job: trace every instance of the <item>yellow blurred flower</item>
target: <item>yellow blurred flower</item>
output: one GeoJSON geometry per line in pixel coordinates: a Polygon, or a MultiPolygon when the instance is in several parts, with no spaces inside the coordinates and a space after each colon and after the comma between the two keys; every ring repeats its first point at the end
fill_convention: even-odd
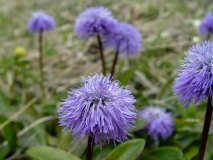
{"type": "Polygon", "coordinates": [[[23,57],[26,56],[26,49],[24,47],[18,46],[14,48],[14,55],[19,57],[23,57]]]}
{"type": "Polygon", "coordinates": [[[192,38],[192,42],[197,43],[201,41],[200,37],[197,36],[193,36],[192,38]]]}

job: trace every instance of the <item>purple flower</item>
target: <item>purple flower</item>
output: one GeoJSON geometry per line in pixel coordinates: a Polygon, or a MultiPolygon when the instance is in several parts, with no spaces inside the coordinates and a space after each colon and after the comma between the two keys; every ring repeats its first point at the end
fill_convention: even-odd
{"type": "Polygon", "coordinates": [[[208,12],[202,20],[199,26],[199,29],[200,35],[204,36],[208,36],[209,34],[213,33],[213,15],[210,11],[209,14],[208,12]]]}
{"type": "Polygon", "coordinates": [[[165,140],[166,139],[172,134],[173,130],[173,121],[171,115],[168,113],[167,113],[161,109],[156,107],[148,107],[143,110],[139,112],[139,117],[142,118],[146,119],[148,123],[146,127],[146,130],[148,130],[148,133],[150,137],[154,140],[158,140],[159,138],[160,137],[165,140]]]}
{"type": "Polygon", "coordinates": [[[58,110],[59,118],[59,122],[61,126],[65,126],[64,131],[66,129],[76,135],[76,139],[87,136],[93,136],[95,143],[101,147],[101,142],[107,140],[109,144],[109,139],[120,142],[127,138],[128,133],[127,130],[131,129],[135,121],[136,116],[134,104],[135,100],[131,92],[124,88],[119,86],[119,81],[110,81],[110,76],[105,77],[101,74],[96,74],[93,76],[83,77],[82,80],[83,84],[77,89],[69,92],[69,97],[62,102],[62,107],[58,110]]]}
{"type": "Polygon", "coordinates": [[[105,47],[113,47],[115,52],[123,53],[126,56],[133,56],[137,54],[141,48],[142,46],[142,40],[141,35],[137,29],[133,26],[130,24],[123,22],[119,22],[121,23],[117,23],[116,30],[111,34],[107,35],[104,44],[105,47]]]}
{"type": "Polygon", "coordinates": [[[74,29],[75,34],[80,38],[84,38],[86,39],[95,35],[96,34],[100,35],[101,36],[107,35],[114,31],[115,29],[115,24],[118,22],[111,16],[111,12],[108,9],[101,6],[97,7],[90,7],[86,9],[80,14],[78,16],[75,22],[74,29]]]}
{"type": "Polygon", "coordinates": [[[206,41],[205,41],[201,44],[195,44],[197,45],[191,47],[186,53],[186,57],[185,58],[182,62],[181,69],[178,74],[178,77],[176,78],[172,87],[174,92],[178,96],[179,102],[180,103],[185,102],[185,103],[183,107],[184,109],[189,104],[191,100],[194,100],[194,104],[195,104],[199,101],[207,97],[213,98],[213,87],[212,89],[213,78],[212,73],[213,75],[213,43],[206,41]]]}
{"type": "Polygon", "coordinates": [[[54,20],[51,16],[47,15],[44,11],[38,10],[40,11],[37,11],[33,13],[32,12],[32,16],[27,25],[27,27],[30,33],[39,32],[40,30],[47,31],[53,30],[55,26],[54,20]]]}

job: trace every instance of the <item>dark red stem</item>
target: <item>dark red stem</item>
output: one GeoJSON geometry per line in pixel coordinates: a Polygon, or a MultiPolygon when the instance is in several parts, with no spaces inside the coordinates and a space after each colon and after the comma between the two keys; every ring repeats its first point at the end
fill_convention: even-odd
{"type": "Polygon", "coordinates": [[[88,140],[87,149],[86,156],[86,160],[92,160],[93,149],[94,143],[94,138],[90,136],[89,136],[88,140]]]}
{"type": "Polygon", "coordinates": [[[203,160],[206,147],[208,136],[210,126],[212,117],[212,108],[211,99],[209,96],[208,101],[206,109],[206,113],[204,122],[203,129],[202,133],[201,140],[198,153],[197,160],[203,160]]]}

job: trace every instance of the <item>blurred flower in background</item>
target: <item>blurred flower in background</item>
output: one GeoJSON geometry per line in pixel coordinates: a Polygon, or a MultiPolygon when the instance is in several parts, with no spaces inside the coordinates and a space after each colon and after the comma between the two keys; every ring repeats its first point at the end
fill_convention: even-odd
{"type": "Polygon", "coordinates": [[[23,57],[26,56],[26,49],[24,47],[18,46],[16,47],[15,47],[13,51],[15,56],[19,57],[23,57]]]}
{"type": "Polygon", "coordinates": [[[104,42],[104,46],[107,47],[113,47],[115,52],[122,53],[126,56],[132,56],[137,55],[142,46],[142,40],[140,32],[133,26],[130,24],[124,22],[120,22],[118,23],[117,23],[115,32],[106,36],[106,40],[104,42]]]}
{"type": "Polygon", "coordinates": [[[53,18],[49,15],[44,12],[45,11],[40,10],[39,11],[33,12],[31,18],[28,23],[27,26],[28,29],[30,33],[32,33],[42,31],[49,31],[54,29],[55,27],[55,23],[53,18]]]}
{"type": "Polygon", "coordinates": [[[209,11],[201,21],[199,27],[199,31],[200,35],[204,36],[208,36],[209,34],[213,33],[213,14],[210,12],[209,11]]]}
{"type": "Polygon", "coordinates": [[[173,122],[172,118],[170,114],[165,112],[165,111],[157,107],[153,107],[151,106],[144,109],[138,113],[140,118],[142,118],[146,119],[148,123],[145,129],[148,131],[148,135],[154,140],[158,140],[160,137],[165,140],[166,139],[172,134],[173,130],[173,122]]]}
{"type": "Polygon", "coordinates": [[[192,101],[190,100],[194,100],[194,104],[195,104],[199,101],[207,97],[213,98],[213,90],[212,86],[213,80],[212,73],[213,75],[213,43],[206,41],[205,41],[201,44],[197,44],[193,46],[185,53],[186,57],[185,58],[182,62],[181,68],[179,72],[178,77],[176,78],[172,87],[174,92],[177,96],[179,99],[179,103],[185,102],[183,108],[188,106],[188,104],[192,101]]]}
{"type": "Polygon", "coordinates": [[[76,135],[76,139],[81,137],[88,136],[94,137],[95,143],[101,147],[102,141],[108,141],[109,144],[110,139],[115,140],[113,141],[121,142],[126,139],[128,134],[127,130],[131,129],[133,124],[135,123],[136,113],[134,105],[135,100],[131,92],[125,88],[119,86],[119,81],[110,81],[110,76],[105,77],[101,74],[96,74],[93,76],[83,77],[82,80],[83,84],[78,89],[72,90],[69,94],[68,98],[62,102],[62,107],[58,109],[59,118],[59,122],[61,126],[65,126],[64,131],[66,129],[76,135]]]}
{"type": "Polygon", "coordinates": [[[76,35],[80,38],[84,38],[86,39],[95,35],[96,34],[98,34],[100,36],[107,35],[111,33],[115,30],[115,26],[117,22],[112,16],[110,11],[106,8],[101,6],[96,6],[98,7],[90,7],[86,9],[80,14],[78,16],[75,22],[74,27],[74,31],[76,35]]]}
{"type": "Polygon", "coordinates": [[[200,42],[200,37],[197,36],[193,36],[191,40],[192,42],[196,43],[200,42]]]}

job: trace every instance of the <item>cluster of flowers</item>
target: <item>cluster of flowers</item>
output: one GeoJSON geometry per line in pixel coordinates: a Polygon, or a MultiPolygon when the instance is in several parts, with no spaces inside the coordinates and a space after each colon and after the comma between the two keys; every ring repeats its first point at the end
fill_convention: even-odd
{"type": "MultiPolygon", "coordinates": [[[[77,138],[87,135],[95,137],[95,143],[101,146],[102,139],[109,141],[111,139],[115,140],[119,142],[127,138],[128,133],[126,131],[127,129],[131,129],[136,117],[135,108],[132,104],[136,101],[129,90],[123,88],[119,88],[119,84],[117,81],[111,82],[110,80],[110,76],[104,78],[101,74],[97,74],[91,77],[83,78],[83,85],[78,89],[71,92],[69,97],[61,104],[63,105],[59,110],[59,114],[60,124],[73,133],[77,135],[77,138]]],[[[101,36],[103,39],[103,45],[106,47],[113,47],[115,52],[122,53],[126,56],[132,56],[138,53],[142,45],[141,44],[142,39],[140,34],[136,28],[130,24],[123,22],[119,22],[111,16],[111,12],[107,9],[103,7],[90,7],[81,13],[77,18],[75,22],[74,29],[75,34],[80,38],[87,39],[95,35],[101,36]]],[[[145,111],[140,114],[140,118],[145,118],[148,122],[146,129],[153,140],[157,140],[160,137],[164,139],[168,138],[171,134],[173,130],[173,124],[171,116],[158,108],[151,108],[151,110],[145,111]],[[156,125],[161,125],[157,130],[156,125]]]]}
{"type": "MultiPolygon", "coordinates": [[[[62,107],[58,110],[59,118],[59,122],[61,126],[65,126],[64,130],[68,129],[69,131],[76,135],[77,139],[81,137],[88,136],[93,137],[95,143],[101,147],[103,141],[110,141],[111,139],[118,142],[122,142],[129,135],[127,131],[132,128],[137,115],[134,105],[135,99],[131,92],[124,87],[120,86],[118,81],[112,81],[110,76],[104,76],[99,73],[92,76],[84,77],[82,79],[83,84],[77,89],[70,91],[67,99],[62,102],[62,107]]],[[[119,22],[114,18],[109,10],[103,7],[90,7],[81,13],[76,19],[74,27],[74,32],[79,38],[86,39],[96,35],[102,38],[104,47],[112,47],[116,53],[122,53],[126,56],[131,56],[136,55],[142,46],[142,40],[139,32],[133,25],[123,22],[119,22]]],[[[184,107],[185,109],[193,99],[195,104],[206,97],[210,98],[212,105],[213,103],[213,42],[204,41],[202,44],[198,44],[190,48],[186,53],[186,57],[182,62],[182,69],[179,71],[178,76],[175,80],[172,88],[178,97],[180,103],[185,102],[184,107]]],[[[139,117],[147,120],[148,124],[145,128],[152,139],[156,140],[160,138],[165,139],[169,137],[173,131],[173,122],[170,114],[156,107],[149,107],[139,112],[139,117]]],[[[28,29],[30,33],[46,31],[54,29],[54,22],[53,18],[42,11],[34,12],[28,24],[28,29]]],[[[199,28],[200,34],[204,36],[208,39],[213,32],[213,13],[207,13],[205,17],[201,22],[199,28]]]]}
{"type": "Polygon", "coordinates": [[[204,121],[203,129],[200,143],[199,148],[197,159],[202,160],[204,157],[207,140],[209,130],[211,122],[213,106],[213,43],[209,41],[210,37],[213,32],[213,14],[209,12],[202,20],[199,26],[199,31],[202,36],[205,36],[205,41],[201,44],[197,44],[191,47],[185,54],[185,59],[182,61],[181,68],[179,71],[178,76],[175,80],[172,88],[174,92],[178,98],[180,103],[185,102],[183,108],[187,107],[191,101],[194,101],[194,104],[207,97],[208,101],[206,109],[206,113],[204,121]]]}
{"type": "Polygon", "coordinates": [[[164,140],[168,138],[172,134],[173,130],[173,120],[171,114],[166,112],[162,109],[160,107],[156,107],[150,106],[151,107],[147,107],[138,113],[140,118],[142,118],[146,120],[147,122],[147,124],[145,128],[144,129],[148,131],[148,135],[154,140],[158,140],[160,138],[164,139],[164,140]]]}
{"type": "MultiPolygon", "coordinates": [[[[126,129],[131,129],[136,115],[134,105],[135,100],[130,91],[119,86],[120,83],[111,81],[109,77],[105,77],[100,74],[95,74],[94,76],[84,77],[83,80],[83,84],[80,88],[70,92],[70,96],[61,104],[63,105],[59,110],[59,114],[60,124],[79,137],[87,135],[93,135],[95,138],[95,142],[100,145],[102,138],[109,140],[112,139],[119,141],[123,139],[127,139],[127,134],[126,129]]],[[[97,35],[102,36],[104,40],[103,44],[114,48],[114,50],[123,53],[127,56],[135,55],[141,48],[141,36],[137,29],[131,25],[123,22],[119,22],[113,18],[110,11],[103,7],[90,7],[80,14],[76,20],[74,28],[74,32],[78,37],[87,39],[92,36],[97,35]]],[[[190,48],[186,54],[186,58],[182,63],[182,69],[179,73],[178,79],[176,78],[172,88],[179,98],[179,102],[185,102],[185,108],[193,98],[196,103],[206,97],[212,97],[213,93],[212,88],[213,77],[212,76],[213,71],[212,67],[213,53],[212,55],[213,44],[207,41],[190,48]]],[[[139,111],[139,116],[146,119],[148,123],[147,129],[150,136],[155,140],[160,136],[164,139],[171,135],[173,128],[172,120],[171,116],[158,108],[150,107],[140,112],[139,111]]],[[[52,17],[48,15],[43,11],[38,11],[33,13],[28,25],[28,29],[30,33],[38,32],[42,30],[47,31],[54,29],[55,25],[52,17]]],[[[199,27],[200,33],[205,36],[210,35],[213,31],[213,15],[209,12],[202,21],[199,27]]]]}
{"type": "Polygon", "coordinates": [[[87,39],[95,35],[102,36],[103,40],[103,45],[106,47],[111,47],[113,48],[115,52],[123,53],[126,56],[132,56],[136,55],[141,48],[142,46],[142,40],[141,35],[137,29],[135,27],[128,23],[124,22],[118,22],[114,17],[113,18],[111,12],[106,8],[101,6],[99,7],[90,7],[88,8],[80,14],[78,16],[75,22],[74,29],[75,34],[80,38],[87,39]]]}
{"type": "MultiPolygon", "coordinates": [[[[115,141],[120,142],[128,138],[128,130],[132,129],[137,115],[134,103],[136,101],[133,95],[127,88],[120,86],[118,81],[112,81],[110,76],[104,76],[100,73],[86,77],[82,77],[82,85],[78,88],[69,92],[69,96],[62,103],[62,107],[58,110],[59,118],[59,124],[66,127],[64,129],[76,135],[76,139],[81,137],[90,136],[94,138],[95,143],[101,147],[102,141],[110,141],[111,139],[115,141]]],[[[82,39],[87,39],[96,35],[100,36],[103,40],[104,47],[112,47],[115,52],[122,53],[126,56],[131,56],[136,55],[142,46],[142,39],[138,30],[130,24],[123,22],[119,22],[114,18],[109,10],[103,7],[90,7],[81,13],[76,19],[74,27],[74,31],[77,36],[82,39]]],[[[172,134],[173,128],[173,122],[170,114],[156,107],[150,107],[139,112],[139,117],[147,120],[148,124],[145,129],[154,141],[160,138],[166,139],[172,134]]],[[[30,33],[36,33],[43,31],[49,31],[54,29],[55,25],[53,18],[45,13],[44,11],[38,11],[33,13],[31,18],[27,26],[30,33]]]]}
{"type": "Polygon", "coordinates": [[[213,14],[210,12],[206,14],[206,15],[201,21],[200,25],[199,26],[199,31],[201,35],[206,37],[206,40],[201,44],[197,44],[189,48],[189,50],[185,53],[186,57],[185,58],[182,62],[181,68],[178,74],[178,77],[176,78],[172,87],[178,98],[180,103],[185,102],[183,108],[187,107],[192,100],[194,100],[195,105],[198,101],[202,100],[207,97],[210,97],[211,100],[213,105],[213,87],[212,89],[213,81],[213,43],[209,41],[207,41],[210,37],[213,32],[213,14]]]}
{"type": "Polygon", "coordinates": [[[55,27],[55,23],[53,18],[45,13],[44,11],[40,10],[38,11],[37,11],[33,13],[32,12],[32,16],[27,25],[27,27],[30,33],[33,33],[41,31],[50,31],[54,29],[55,27]]]}
{"type": "Polygon", "coordinates": [[[135,100],[131,92],[124,88],[119,86],[119,82],[110,80],[110,76],[105,77],[101,74],[96,74],[93,76],[83,77],[82,79],[83,85],[77,89],[70,92],[68,98],[63,101],[62,104],[63,106],[58,110],[59,116],[60,121],[59,122],[61,126],[65,126],[64,130],[67,129],[72,133],[77,135],[77,138],[82,137],[86,135],[93,137],[96,144],[101,146],[102,140],[108,140],[112,139],[115,141],[121,142],[126,139],[128,134],[126,130],[132,128],[134,123],[135,123],[136,113],[134,105],[135,100]]]}

